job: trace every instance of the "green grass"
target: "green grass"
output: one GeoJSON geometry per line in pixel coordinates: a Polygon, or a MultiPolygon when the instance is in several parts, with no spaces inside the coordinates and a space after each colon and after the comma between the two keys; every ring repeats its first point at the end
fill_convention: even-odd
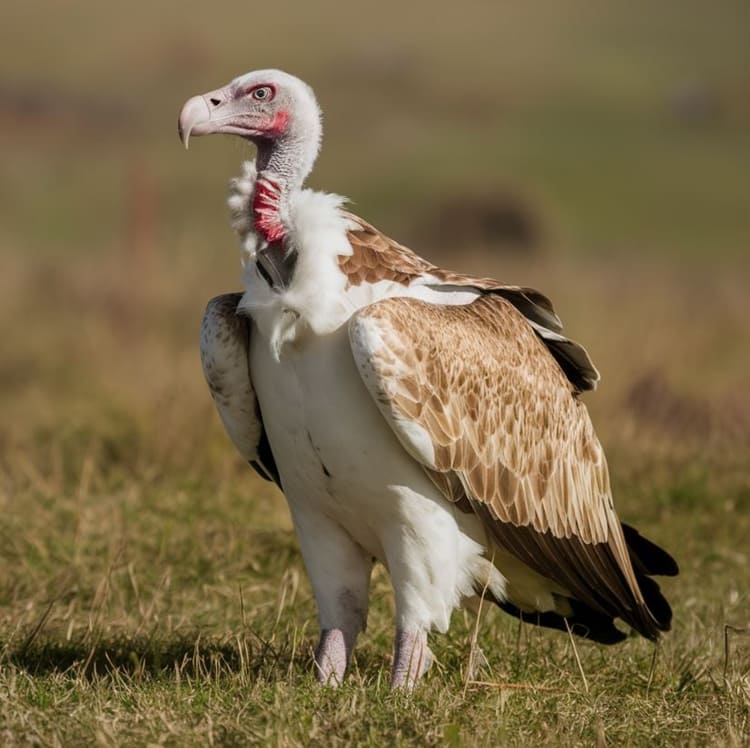
{"type": "Polygon", "coordinates": [[[0,742],[4,745],[611,745],[750,745],[750,400],[750,336],[746,254],[750,243],[747,3],[572,3],[354,4],[281,2],[253,8],[238,0],[187,8],[184,3],[11,2],[3,10],[0,194],[0,658],[0,742]],[[222,431],[199,371],[196,330],[207,298],[239,286],[237,255],[227,227],[223,188],[246,151],[232,141],[198,141],[187,155],[180,148],[173,126],[181,102],[249,68],[281,66],[312,81],[325,108],[326,142],[312,183],[353,197],[357,211],[430,256],[418,228],[448,195],[519,193],[546,230],[536,252],[512,256],[463,249],[437,259],[452,267],[540,288],[553,298],[571,336],[585,343],[604,376],[601,389],[586,399],[608,454],[619,515],[677,555],[683,573],[664,584],[675,611],[673,631],[655,648],[636,637],[611,650],[519,624],[495,609],[455,614],[449,635],[432,637],[437,664],[413,696],[390,692],[387,686],[394,602],[385,571],[375,569],[369,623],[347,683],[336,691],[318,688],[310,673],[316,630],[315,607],[282,497],[241,463],[222,431]],[[680,117],[673,102],[685,85],[706,92],[716,106],[704,121],[680,117]],[[31,92],[42,108],[19,108],[17,92],[31,92]]]}
{"type": "MultiPolygon", "coordinates": [[[[393,619],[392,593],[384,569],[375,570],[369,623],[346,686],[335,692],[318,688],[311,675],[311,651],[316,639],[315,606],[281,496],[244,466],[222,432],[201,378],[194,341],[203,300],[221,285],[224,268],[148,259],[149,282],[134,294],[126,266],[105,256],[95,260],[78,256],[30,270],[20,259],[10,265],[0,305],[7,351],[1,372],[4,421],[0,464],[0,734],[6,744],[172,744],[374,745],[683,744],[744,746],[750,738],[750,636],[738,630],[724,649],[725,625],[747,630],[750,577],[746,547],[750,531],[750,412],[743,390],[749,353],[740,274],[728,267],[709,280],[689,270],[676,277],[668,265],[627,280],[629,265],[547,261],[502,263],[512,277],[549,280],[548,285],[571,329],[587,340],[605,376],[601,391],[588,398],[609,457],[620,516],[676,554],[682,576],[664,583],[675,610],[674,628],[657,649],[636,637],[611,650],[578,641],[579,662],[567,636],[523,625],[494,609],[484,609],[479,625],[471,613],[455,613],[450,633],[431,640],[439,662],[412,698],[387,689],[393,619]],[[705,361],[729,330],[736,345],[723,356],[707,395],[703,367],[684,370],[686,354],[705,361]],[[697,325],[690,290],[698,282],[714,304],[697,325]],[[645,374],[659,386],[650,396],[641,384],[645,374]],[[617,309],[617,315],[589,314],[591,309],[617,309]],[[692,329],[684,341],[674,330],[692,329]]],[[[491,271],[493,260],[467,256],[491,271]]]]}
{"type": "Polygon", "coordinates": [[[173,475],[150,481],[137,473],[129,483],[119,480],[120,461],[82,455],[82,472],[56,484],[51,476],[40,476],[35,485],[16,486],[15,500],[6,495],[3,558],[0,729],[8,742],[70,745],[97,741],[103,744],[241,745],[257,741],[278,745],[527,745],[531,743],[635,745],[746,744],[750,714],[750,638],[737,632],[724,652],[724,627],[747,625],[748,487],[713,495],[700,477],[660,487],[648,481],[619,496],[621,511],[674,550],[682,564],[682,576],[667,585],[675,605],[675,629],[658,648],[635,638],[612,650],[578,641],[581,668],[566,636],[518,624],[495,610],[485,610],[479,627],[471,614],[455,614],[451,634],[432,639],[438,663],[412,697],[390,692],[387,685],[393,601],[384,571],[375,573],[369,626],[346,685],[337,691],[319,688],[311,676],[311,648],[315,641],[314,604],[279,498],[257,490],[255,479],[222,461],[225,478],[218,486],[195,469],[181,480],[173,475]]]}

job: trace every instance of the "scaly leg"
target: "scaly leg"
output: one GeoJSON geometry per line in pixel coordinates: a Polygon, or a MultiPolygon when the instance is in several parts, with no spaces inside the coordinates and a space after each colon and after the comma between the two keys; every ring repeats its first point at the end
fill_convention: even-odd
{"type": "Polygon", "coordinates": [[[364,551],[341,527],[326,516],[305,508],[292,507],[292,514],[306,567],[318,608],[321,633],[315,652],[315,671],[317,679],[324,684],[336,686],[342,683],[358,634],[366,627],[370,575],[373,561],[364,551]]]}
{"type": "Polygon", "coordinates": [[[338,628],[321,629],[319,642],[315,652],[315,671],[318,681],[324,684],[336,686],[342,682],[359,632],[356,628],[351,628],[348,632],[338,628]]]}
{"type": "Polygon", "coordinates": [[[391,687],[411,690],[430,667],[433,661],[433,655],[427,644],[427,633],[423,630],[408,630],[397,628],[391,679],[391,687]]]}

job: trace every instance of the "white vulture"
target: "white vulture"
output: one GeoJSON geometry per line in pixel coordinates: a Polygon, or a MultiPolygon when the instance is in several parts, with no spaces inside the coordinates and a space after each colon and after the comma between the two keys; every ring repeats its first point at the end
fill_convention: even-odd
{"type": "Polygon", "coordinates": [[[524,621],[572,632],[609,645],[627,637],[613,621],[618,618],[652,641],[670,627],[671,608],[650,575],[676,575],[678,567],[669,554],[617,519],[605,457],[579,393],[594,388],[600,376],[583,348],[561,335],[562,325],[549,300],[537,291],[439,269],[346,210],[341,197],[304,188],[321,142],[321,114],[312,89],[302,81],[279,70],[261,70],[238,77],[223,88],[188,99],[179,116],[179,134],[186,147],[190,135],[234,134],[256,145],[257,157],[234,182],[230,205],[243,242],[244,291],[211,299],[201,327],[201,355],[205,375],[225,428],[243,457],[285,493],[318,608],[321,638],[315,652],[315,672],[322,683],[341,683],[359,632],[365,630],[372,565],[378,560],[388,569],[395,593],[396,628],[391,680],[394,687],[413,687],[433,661],[426,639],[431,629],[446,632],[454,609],[481,595],[524,621]]]}

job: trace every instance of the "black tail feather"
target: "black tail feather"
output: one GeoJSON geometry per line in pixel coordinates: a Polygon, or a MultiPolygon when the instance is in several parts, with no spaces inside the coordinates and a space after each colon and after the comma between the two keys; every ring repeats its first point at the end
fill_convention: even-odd
{"type": "MultiPolygon", "coordinates": [[[[659,633],[670,629],[672,617],[671,607],[651,575],[676,576],[679,572],[678,564],[671,555],[654,543],[645,538],[630,525],[621,524],[633,568],[643,599],[628,616],[625,610],[619,614],[644,636],[652,640],[658,639],[659,633]]],[[[506,612],[528,623],[564,631],[568,630],[581,637],[604,644],[614,644],[626,639],[628,635],[614,625],[614,616],[596,609],[573,597],[564,597],[565,602],[573,612],[566,616],[553,611],[523,611],[511,602],[498,600],[487,593],[488,598],[506,612]]]]}
{"type": "Polygon", "coordinates": [[[666,631],[670,630],[672,617],[672,611],[668,602],[662,593],[658,585],[651,577],[639,574],[636,574],[637,581],[641,590],[644,600],[649,611],[656,622],[658,629],[662,631],[666,631]]]}
{"type": "Polygon", "coordinates": [[[622,523],[623,532],[628,548],[635,575],[646,605],[659,630],[667,632],[670,628],[672,617],[672,610],[656,581],[652,579],[650,575],[673,576],[679,574],[679,567],[674,558],[662,548],[644,537],[632,526],[622,523]]]}
{"type": "Polygon", "coordinates": [[[566,602],[572,606],[573,614],[566,617],[552,611],[538,612],[524,612],[508,601],[499,601],[492,596],[487,596],[505,612],[518,618],[525,622],[544,627],[565,631],[569,630],[576,635],[600,643],[609,645],[618,643],[627,638],[627,634],[616,627],[613,618],[596,611],[577,600],[566,598],[566,602]]]}
{"type": "Polygon", "coordinates": [[[622,522],[622,528],[634,568],[641,574],[669,576],[676,576],[679,572],[678,564],[672,556],[659,546],[645,538],[635,528],[622,522]]]}

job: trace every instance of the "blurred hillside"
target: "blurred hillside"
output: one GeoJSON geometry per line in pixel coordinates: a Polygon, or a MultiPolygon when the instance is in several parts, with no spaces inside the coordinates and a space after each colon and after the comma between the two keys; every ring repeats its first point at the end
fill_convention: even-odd
{"type": "Polygon", "coordinates": [[[25,441],[40,428],[78,420],[96,433],[110,410],[152,424],[155,411],[172,401],[181,434],[192,417],[216,425],[203,389],[195,348],[196,330],[206,298],[239,285],[238,261],[224,203],[227,182],[251,149],[235,139],[197,140],[187,155],[177,141],[175,122],[182,101],[252,68],[274,66],[296,73],[314,85],[325,113],[326,138],[311,184],[350,196],[357,211],[416,250],[447,265],[541,288],[555,300],[571,335],[587,344],[604,375],[602,391],[590,400],[605,440],[624,440],[632,414],[654,420],[668,440],[696,439],[716,430],[732,445],[746,428],[749,348],[746,254],[750,248],[750,9],[746,2],[618,3],[381,3],[369,6],[333,2],[252,4],[230,0],[213,4],[56,2],[7,1],[2,7],[0,77],[0,239],[4,270],[0,283],[1,383],[5,442],[25,441]]]}
{"type": "Polygon", "coordinates": [[[229,244],[222,204],[225,183],[247,150],[238,142],[198,142],[186,157],[174,135],[177,111],[187,96],[210,89],[249,69],[274,66],[300,75],[315,87],[326,116],[326,140],[312,183],[351,196],[358,209],[387,230],[418,239],[434,212],[458,196],[514,196],[538,217],[549,245],[592,254],[623,251],[643,259],[657,253],[692,257],[742,254],[750,244],[750,11],[745,1],[652,3],[404,3],[388,0],[369,7],[335,2],[251,4],[229,0],[212,4],[158,3],[26,2],[8,0],[3,6],[0,111],[4,155],[0,169],[0,222],[3,244],[33,252],[104,251],[126,235],[140,199],[150,203],[148,219],[160,252],[177,248],[185,234],[216,249],[229,244]]]}

